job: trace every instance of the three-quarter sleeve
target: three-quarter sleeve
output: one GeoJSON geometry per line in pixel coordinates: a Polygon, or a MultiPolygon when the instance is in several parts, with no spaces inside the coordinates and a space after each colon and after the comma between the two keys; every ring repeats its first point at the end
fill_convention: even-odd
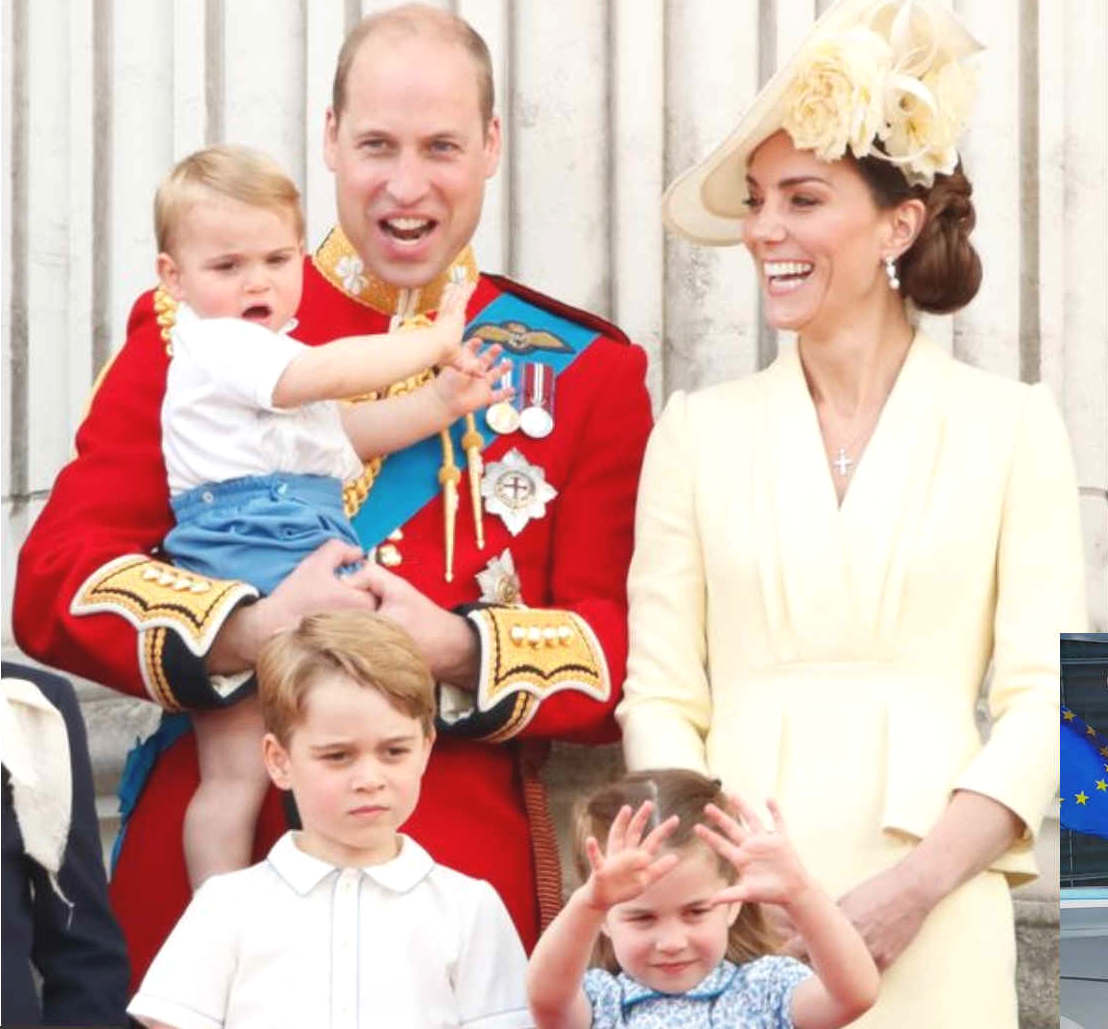
{"type": "Polygon", "coordinates": [[[955,788],[975,791],[999,801],[1019,816],[1027,828],[1024,838],[992,866],[1020,878],[1029,873],[1030,850],[1041,819],[1056,790],[1058,773],[1059,633],[1084,630],[1086,623],[1077,479],[1063,422],[1045,385],[1029,387],[1017,432],[1005,495],[997,551],[993,670],[988,699],[992,725],[988,741],[955,783],[955,788]]]}
{"type": "Polygon", "coordinates": [[[646,452],[637,503],[634,550],[628,580],[630,646],[627,678],[617,716],[622,727],[625,758],[629,768],[684,767],[707,772],[704,741],[711,720],[712,702],[706,667],[706,588],[702,549],[697,525],[695,475],[695,433],[692,429],[688,397],[679,391],[671,397],[650,438],[646,452]]]}

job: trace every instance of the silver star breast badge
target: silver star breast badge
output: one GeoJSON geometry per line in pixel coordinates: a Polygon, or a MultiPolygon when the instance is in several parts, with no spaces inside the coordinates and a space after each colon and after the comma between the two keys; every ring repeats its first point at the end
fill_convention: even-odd
{"type": "Polygon", "coordinates": [[[520,581],[514,566],[514,562],[510,549],[505,548],[500,555],[491,559],[484,570],[476,573],[476,580],[481,590],[480,601],[492,604],[511,606],[522,606],[520,581]]]}
{"type": "Polygon", "coordinates": [[[499,515],[512,535],[518,535],[530,519],[544,517],[547,505],[558,493],[545,479],[545,472],[541,467],[529,463],[517,448],[512,448],[501,461],[487,464],[481,490],[488,512],[499,515]]]}

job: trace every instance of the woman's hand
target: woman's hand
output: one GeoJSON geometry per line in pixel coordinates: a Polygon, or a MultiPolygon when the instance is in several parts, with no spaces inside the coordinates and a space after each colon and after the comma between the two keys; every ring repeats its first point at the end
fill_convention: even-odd
{"type": "Polygon", "coordinates": [[[916,888],[899,867],[893,867],[867,879],[839,899],[839,906],[859,931],[881,972],[891,965],[915,937],[931,909],[931,904],[922,891],[916,888]]]}
{"type": "Polygon", "coordinates": [[[735,867],[739,877],[736,882],[718,893],[713,899],[715,903],[752,902],[782,905],[786,910],[809,890],[812,883],[793,847],[782,815],[775,801],[766,802],[773,819],[773,828],[766,829],[755,811],[736,796],[729,796],[728,801],[729,813],[712,804],[707,805],[704,812],[717,828],[698,825],[694,829],[699,838],[735,867]]]}
{"type": "MultiPolygon", "coordinates": [[[[857,928],[880,969],[884,970],[897,959],[918,933],[925,918],[944,897],[990,865],[1021,836],[1025,825],[1013,811],[994,799],[971,791],[958,789],[931,831],[897,864],[863,881],[839,899],[839,906],[857,928]]],[[[800,943],[795,939],[789,942],[794,952],[800,943]]]]}
{"type": "Polygon", "coordinates": [[[599,911],[606,911],[615,905],[633,899],[672,868],[678,862],[678,856],[672,852],[660,855],[657,850],[678,825],[678,816],[672,816],[653,829],[643,839],[643,833],[654,807],[652,801],[645,801],[634,814],[628,804],[622,807],[610,827],[606,847],[603,851],[595,837],[588,837],[585,844],[586,852],[592,871],[582,891],[589,906],[599,911]]]}
{"type": "MultiPolygon", "coordinates": [[[[916,936],[932,907],[931,899],[918,888],[900,866],[893,866],[862,882],[839,899],[839,906],[861,935],[879,970],[883,971],[893,963],[916,936]]],[[[806,957],[806,950],[800,936],[794,936],[785,944],[784,952],[799,957],[806,957]]]]}

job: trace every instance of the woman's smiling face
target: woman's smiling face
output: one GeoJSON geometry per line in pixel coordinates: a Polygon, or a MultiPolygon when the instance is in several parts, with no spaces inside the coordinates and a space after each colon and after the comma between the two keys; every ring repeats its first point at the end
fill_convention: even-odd
{"type": "Polygon", "coordinates": [[[863,177],[851,161],[824,162],[809,151],[797,149],[782,129],[758,146],[747,165],[748,211],[743,223],[743,241],[755,261],[764,298],[767,321],[776,329],[825,331],[853,320],[861,306],[887,301],[889,286],[881,262],[893,248],[893,212],[879,210],[863,177]]]}

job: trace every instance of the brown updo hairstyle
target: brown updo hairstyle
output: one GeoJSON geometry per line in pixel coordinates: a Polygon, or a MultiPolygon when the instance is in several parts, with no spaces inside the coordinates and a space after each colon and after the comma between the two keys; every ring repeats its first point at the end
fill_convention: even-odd
{"type": "Polygon", "coordinates": [[[940,314],[956,311],[971,301],[979,289],[982,273],[981,261],[969,238],[975,224],[975,211],[971,200],[972,186],[963,171],[961,160],[950,175],[936,174],[932,186],[910,186],[895,164],[874,156],[853,160],[879,209],[888,210],[909,199],[920,199],[926,206],[925,222],[915,242],[896,262],[901,294],[923,311],[940,314]]]}
{"type": "MultiPolygon", "coordinates": [[[[611,824],[625,804],[636,810],[646,799],[655,803],[649,826],[653,827],[673,815],[679,816],[679,825],[664,843],[664,850],[679,852],[698,847],[717,860],[721,876],[730,884],[737,878],[735,868],[700,841],[694,832],[696,823],[710,825],[703,812],[709,802],[725,809],[726,801],[719,780],[712,780],[692,771],[680,769],[660,769],[631,773],[600,789],[578,804],[575,813],[574,857],[577,874],[583,883],[592,871],[585,850],[585,840],[593,835],[604,848],[611,824]]],[[[744,903],[729,931],[726,958],[737,965],[778,951],[780,942],[766,924],[760,906],[754,903],[744,903]]],[[[594,948],[591,964],[616,974],[619,969],[608,935],[601,933],[594,948]]]]}

